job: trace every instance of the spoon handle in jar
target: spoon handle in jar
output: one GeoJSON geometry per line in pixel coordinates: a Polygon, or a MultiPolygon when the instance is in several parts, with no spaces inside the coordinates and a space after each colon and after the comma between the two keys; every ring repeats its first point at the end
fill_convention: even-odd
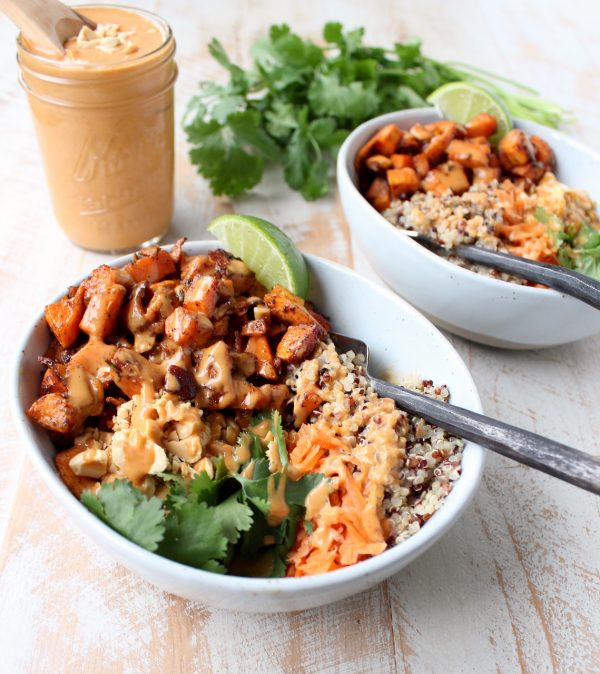
{"type": "Polygon", "coordinates": [[[75,11],[57,0],[0,0],[0,8],[17,26],[24,35],[38,45],[63,53],[65,41],[77,34],[84,24],[96,26],[75,11]]]}
{"type": "Polygon", "coordinates": [[[565,481],[600,496],[600,457],[596,457],[539,435],[507,424],[475,412],[458,407],[393,384],[372,377],[371,382],[375,390],[379,395],[391,398],[403,409],[443,428],[458,436],[475,442],[507,457],[565,481]]]}

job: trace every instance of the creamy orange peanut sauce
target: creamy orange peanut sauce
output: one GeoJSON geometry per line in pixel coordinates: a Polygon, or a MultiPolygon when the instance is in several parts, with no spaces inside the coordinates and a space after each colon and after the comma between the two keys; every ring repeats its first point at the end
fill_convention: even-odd
{"type": "Polygon", "coordinates": [[[22,85],[27,91],[44,163],[55,215],[66,234],[74,243],[88,249],[109,252],[133,249],[143,243],[158,240],[169,227],[173,209],[173,86],[177,72],[173,58],[175,46],[168,26],[159,18],[147,12],[118,7],[86,6],[77,9],[98,25],[95,30],[86,26],[66,42],[64,53],[51,53],[20,35],[18,49],[22,85]]]}

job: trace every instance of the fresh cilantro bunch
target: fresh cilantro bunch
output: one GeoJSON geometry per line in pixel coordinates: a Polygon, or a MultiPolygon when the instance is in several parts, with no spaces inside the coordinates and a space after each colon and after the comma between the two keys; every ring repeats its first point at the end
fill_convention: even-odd
{"type": "MultiPolygon", "coordinates": [[[[237,472],[229,472],[222,458],[214,459],[215,474],[212,478],[204,471],[188,482],[179,475],[165,473],[158,476],[170,487],[164,502],[156,497],[147,498],[127,480],[119,480],[101,485],[97,495],[87,491],[81,495],[81,502],[104,522],[130,540],[147,549],[184,564],[209,571],[223,573],[240,568],[240,564],[255,562],[262,559],[262,566],[272,578],[285,575],[287,553],[294,543],[299,522],[304,518],[306,496],[324,478],[321,473],[306,474],[296,481],[287,480],[283,472],[271,473],[262,442],[253,432],[241,433],[238,443],[249,442],[251,457],[237,472]],[[277,489],[282,479],[286,479],[284,494],[290,512],[278,522],[270,519],[269,481],[272,489],[277,489]],[[253,464],[253,471],[243,472],[251,460],[253,464]]],[[[283,469],[288,465],[288,457],[279,412],[273,412],[257,417],[255,424],[269,418],[283,469]]]]}
{"type": "Polygon", "coordinates": [[[253,188],[260,182],[267,162],[281,163],[287,184],[310,201],[329,192],[329,175],[337,149],[352,129],[369,118],[388,111],[427,106],[426,97],[442,84],[454,81],[473,81],[490,87],[504,102],[512,114],[553,126],[562,120],[564,112],[560,107],[537,98],[533,90],[463,64],[445,64],[423,56],[419,40],[395,44],[392,50],[363,45],[364,29],[345,31],[340,23],[326,23],[323,32],[324,45],[318,45],[297,35],[286,25],[275,25],[251,47],[252,66],[247,71],[231,62],[220,42],[213,37],[208,51],[229,74],[228,84],[201,81],[199,93],[190,100],[184,120],[184,128],[191,146],[190,157],[200,173],[208,180],[213,193],[235,196],[253,188]],[[508,92],[497,83],[510,84],[522,90],[518,93],[508,92]]]}

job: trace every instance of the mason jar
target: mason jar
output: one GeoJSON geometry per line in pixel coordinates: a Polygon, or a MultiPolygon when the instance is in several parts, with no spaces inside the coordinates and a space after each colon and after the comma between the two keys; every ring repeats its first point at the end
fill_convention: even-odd
{"type": "Polygon", "coordinates": [[[170,27],[164,20],[150,12],[126,7],[91,5],[77,9],[94,20],[94,11],[112,12],[122,18],[125,13],[141,15],[161,33],[160,45],[145,54],[144,50],[111,63],[91,63],[52,58],[34,46],[21,34],[17,41],[21,84],[27,93],[47,178],[55,216],[68,238],[78,246],[98,252],[125,252],[160,240],[169,227],[173,213],[174,143],[174,86],[178,69],[174,61],[175,43],[170,27]]]}

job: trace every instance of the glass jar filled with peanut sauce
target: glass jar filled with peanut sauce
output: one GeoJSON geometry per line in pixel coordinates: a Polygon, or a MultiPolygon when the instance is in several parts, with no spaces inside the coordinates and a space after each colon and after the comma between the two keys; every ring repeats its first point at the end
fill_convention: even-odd
{"type": "Polygon", "coordinates": [[[174,135],[174,85],[178,70],[174,61],[175,43],[169,24],[150,12],[126,7],[94,5],[78,7],[78,11],[99,25],[93,30],[86,28],[65,44],[65,55],[51,54],[21,36],[17,40],[21,84],[27,93],[42,156],[56,218],[70,240],[83,248],[101,252],[125,252],[159,240],[170,226],[173,211],[174,135]]]}

